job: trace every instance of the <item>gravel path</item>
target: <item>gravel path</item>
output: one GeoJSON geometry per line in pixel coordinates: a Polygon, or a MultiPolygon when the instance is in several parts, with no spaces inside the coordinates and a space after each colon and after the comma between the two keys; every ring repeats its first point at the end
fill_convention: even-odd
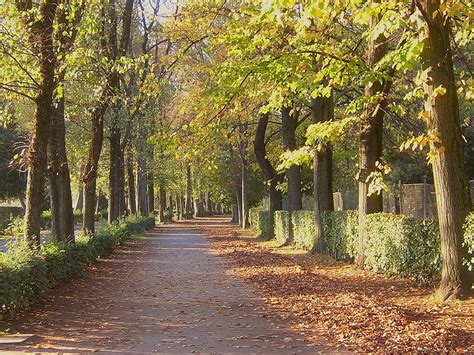
{"type": "Polygon", "coordinates": [[[247,353],[270,352],[286,353],[330,351],[322,345],[310,344],[304,340],[304,336],[289,328],[289,322],[269,309],[254,289],[228,273],[224,260],[214,254],[208,242],[200,233],[197,226],[173,224],[156,229],[143,237],[134,239],[108,259],[101,260],[89,274],[72,280],[56,288],[44,301],[22,316],[20,322],[8,326],[22,333],[32,333],[36,335],[27,344],[12,346],[0,346],[2,351],[80,352],[89,351],[139,353],[162,352],[185,353],[247,353]]]}

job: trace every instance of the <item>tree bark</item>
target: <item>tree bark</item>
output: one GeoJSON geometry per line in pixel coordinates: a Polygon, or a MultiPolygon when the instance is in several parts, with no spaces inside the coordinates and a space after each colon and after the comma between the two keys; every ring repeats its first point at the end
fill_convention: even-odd
{"type": "Polygon", "coordinates": [[[283,175],[277,173],[266,155],[266,150],[265,137],[269,119],[269,114],[263,114],[265,115],[260,115],[258,124],[255,135],[254,144],[254,151],[257,162],[266,180],[266,185],[268,189],[270,202],[269,211],[270,216],[269,231],[270,236],[273,236],[274,232],[274,212],[282,209],[282,193],[276,189],[277,185],[283,180],[283,175]]]}
{"type": "Polygon", "coordinates": [[[189,162],[186,167],[186,190],[185,211],[185,218],[187,219],[192,218],[193,214],[192,193],[192,178],[191,165],[189,162]]]}
{"type": "MultiPolygon", "coordinates": [[[[369,187],[367,179],[371,172],[376,171],[376,162],[381,160],[382,154],[383,120],[388,92],[390,85],[386,80],[379,79],[366,85],[365,92],[365,96],[372,101],[367,105],[363,114],[359,139],[359,200],[358,204],[359,224],[359,236],[356,263],[361,269],[364,265],[365,258],[366,220],[366,215],[383,211],[383,205],[382,194],[373,194],[368,197],[369,187]]],[[[368,68],[373,68],[386,54],[388,49],[387,40],[383,34],[374,39],[369,40],[367,64],[368,68]]],[[[372,27],[376,25],[381,15],[377,15],[372,18],[371,23],[372,27]]]]}
{"type": "Polygon", "coordinates": [[[438,154],[432,163],[437,203],[437,209],[441,242],[441,282],[437,292],[439,297],[443,300],[450,300],[466,296],[472,292],[473,273],[462,261],[463,257],[470,261],[472,257],[467,245],[463,245],[463,226],[465,219],[471,208],[469,189],[464,168],[464,149],[460,121],[459,108],[450,43],[450,20],[444,16],[440,8],[440,0],[417,0],[416,4],[424,19],[424,47],[421,55],[422,69],[428,72],[428,80],[424,83],[425,99],[425,109],[429,114],[427,125],[439,138],[443,149],[432,144],[432,149],[437,149],[438,154]],[[436,95],[435,90],[441,86],[446,93],[436,95]]]}
{"type": "Polygon", "coordinates": [[[88,156],[83,175],[82,174],[84,200],[83,217],[83,232],[94,233],[95,231],[95,217],[96,195],[96,184],[99,161],[101,154],[103,145],[104,129],[104,118],[108,105],[108,90],[106,87],[101,94],[101,99],[98,104],[91,113],[92,139],[89,148],[88,156]]]}
{"type": "Polygon", "coordinates": [[[154,179],[154,174],[152,170],[151,169],[148,173],[147,178],[147,200],[148,214],[153,214],[154,216],[155,210],[155,200],[154,179]]]}
{"type": "Polygon", "coordinates": [[[79,187],[78,193],[75,204],[74,205],[74,210],[78,211],[82,211],[83,209],[83,191],[82,180],[81,183],[79,187]]]}
{"type": "MultiPolygon", "coordinates": [[[[116,102],[114,107],[110,133],[110,158],[109,181],[109,224],[121,217],[125,210],[124,178],[123,155],[121,144],[121,131],[119,122],[120,118],[120,103],[116,102]]],[[[130,40],[131,26],[134,0],[126,0],[124,7],[122,19],[122,31],[120,41],[117,40],[118,36],[117,30],[118,20],[115,0],[110,0],[109,9],[109,17],[111,22],[108,41],[108,51],[111,59],[115,61],[124,56],[128,48],[130,40]]],[[[118,95],[120,88],[120,73],[113,71],[110,74],[109,84],[110,90],[113,95],[118,95]]]]}
{"type": "MultiPolygon", "coordinates": [[[[288,205],[289,211],[294,211],[303,209],[302,208],[301,174],[299,166],[293,166],[287,171],[288,187],[288,205]]],[[[285,150],[294,151],[297,147],[295,130],[296,132],[296,120],[294,116],[290,114],[291,108],[289,107],[285,107],[281,109],[282,121],[282,130],[283,146],[285,150]]]]}
{"type": "MultiPolygon", "coordinates": [[[[38,80],[39,88],[35,98],[35,109],[33,129],[28,152],[28,175],[26,196],[25,229],[24,236],[28,244],[33,248],[40,248],[40,232],[41,228],[40,221],[47,162],[47,147],[52,117],[55,86],[55,73],[56,57],[53,42],[53,26],[57,8],[57,1],[48,0],[42,2],[39,8],[41,19],[32,24],[27,15],[25,24],[28,28],[30,40],[35,49],[38,59],[39,76],[38,80]]],[[[30,10],[18,1],[17,5],[20,11],[30,10]]]]}
{"type": "Polygon", "coordinates": [[[231,219],[231,223],[238,223],[239,219],[238,215],[238,211],[237,204],[232,204],[231,214],[232,212],[231,219]]]}
{"type": "Polygon", "coordinates": [[[237,161],[235,157],[234,148],[231,144],[227,145],[229,155],[229,159],[231,168],[232,175],[231,180],[234,191],[235,200],[237,205],[238,223],[241,227],[243,218],[242,209],[242,187],[241,180],[242,182],[241,175],[242,171],[239,167],[237,161]]]}
{"type": "Polygon", "coordinates": [[[165,222],[165,218],[166,206],[167,205],[166,200],[166,192],[163,184],[160,184],[159,192],[160,200],[160,210],[159,212],[160,222],[165,222]]]}
{"type": "Polygon", "coordinates": [[[176,194],[175,197],[175,201],[177,217],[178,220],[181,220],[181,211],[180,198],[179,194],[176,194]]]}
{"type": "Polygon", "coordinates": [[[135,176],[133,166],[133,162],[132,157],[129,150],[129,152],[126,159],[127,173],[128,189],[128,203],[130,211],[131,214],[136,215],[137,213],[137,204],[135,188],[135,176]]]}
{"type": "Polygon", "coordinates": [[[120,161],[121,139],[121,134],[118,128],[112,127],[110,135],[110,158],[109,165],[110,163],[109,174],[109,208],[108,223],[111,223],[119,219],[121,214],[120,207],[120,174],[121,166],[120,161]]]}
{"type": "MultiPolygon", "coordinates": [[[[313,174],[314,196],[314,220],[315,226],[314,245],[313,249],[317,252],[321,252],[325,249],[324,240],[324,233],[321,216],[321,213],[325,211],[333,211],[332,174],[332,149],[330,143],[325,143],[320,147],[322,148],[315,153],[313,161],[314,169],[313,174]]],[[[313,123],[326,122],[334,118],[334,105],[332,93],[330,97],[319,97],[311,100],[312,106],[312,119],[313,123]]]]}
{"type": "Polygon", "coordinates": [[[248,190],[248,169],[247,146],[247,125],[242,125],[241,128],[243,137],[240,144],[241,166],[241,177],[242,205],[241,209],[242,213],[241,226],[243,228],[249,228],[249,219],[248,190]]]}
{"type": "Polygon", "coordinates": [[[138,198],[138,210],[142,216],[147,216],[148,214],[147,186],[146,160],[143,155],[138,158],[138,171],[137,176],[138,198]]]}
{"type": "MultiPolygon", "coordinates": [[[[64,96],[58,100],[57,108],[53,108],[51,129],[48,146],[49,174],[51,202],[52,224],[51,229],[52,233],[58,240],[73,243],[74,241],[74,223],[70,174],[69,170],[66,150],[65,131],[65,115],[64,96]]],[[[64,73],[59,73],[59,82],[62,83],[64,79],[64,73]]]]}
{"type": "Polygon", "coordinates": [[[173,195],[170,191],[169,196],[169,207],[170,221],[173,221],[174,215],[174,206],[173,195]]]}

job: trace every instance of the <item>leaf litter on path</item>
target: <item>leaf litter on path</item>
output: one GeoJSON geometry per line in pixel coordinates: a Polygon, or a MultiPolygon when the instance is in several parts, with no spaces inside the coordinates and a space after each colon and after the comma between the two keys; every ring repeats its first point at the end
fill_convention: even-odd
{"type": "Polygon", "coordinates": [[[405,351],[419,351],[424,352],[443,351],[474,352],[474,299],[449,305],[437,305],[431,298],[432,289],[417,287],[411,284],[410,280],[371,273],[343,263],[338,263],[325,258],[314,258],[310,254],[294,253],[285,254],[285,248],[276,248],[270,243],[263,242],[253,237],[252,233],[229,225],[225,227],[219,226],[212,227],[202,226],[201,230],[210,240],[215,253],[224,257],[231,267],[231,272],[257,287],[261,291],[268,304],[291,316],[293,328],[308,333],[316,339],[325,336],[335,345],[344,347],[349,350],[398,352],[405,351]]]}

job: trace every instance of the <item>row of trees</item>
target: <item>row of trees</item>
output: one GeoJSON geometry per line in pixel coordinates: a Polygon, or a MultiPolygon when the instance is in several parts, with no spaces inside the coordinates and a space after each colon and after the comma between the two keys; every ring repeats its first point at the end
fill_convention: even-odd
{"type": "Polygon", "coordinates": [[[93,233],[98,194],[107,196],[110,223],[127,213],[147,214],[159,209],[161,218],[174,209],[182,218],[214,211],[217,205],[233,211],[233,220],[248,228],[248,209],[269,194],[270,211],[281,210],[286,195],[289,212],[302,209],[303,194],[314,194],[316,250],[324,248],[320,213],[332,209],[332,190],[359,186],[360,246],[356,263],[364,265],[364,221],[367,214],[383,211],[381,191],[402,177],[417,180],[427,173],[430,162],[436,190],[442,246],[442,281],[439,289],[442,299],[456,298],[471,291],[472,275],[462,261],[470,252],[463,244],[462,224],[471,208],[466,176],[463,134],[469,139],[473,127],[467,119],[472,109],[472,78],[468,48],[472,43],[472,28],[468,6],[461,1],[272,0],[263,2],[255,0],[190,0],[167,8],[158,0],[45,0],[37,1],[3,1],[0,40],[0,100],[3,121],[29,132],[29,139],[15,160],[29,171],[26,195],[25,236],[33,249],[38,247],[46,179],[53,220],[53,232],[59,240],[74,242],[72,192],[74,188],[83,190],[83,230],[93,233]]]}
{"type": "Polygon", "coordinates": [[[158,18],[160,1],[50,0],[44,1],[7,1],[1,3],[1,77],[0,82],[3,119],[6,124],[19,124],[30,134],[25,149],[18,151],[20,164],[27,167],[28,174],[26,194],[25,237],[34,249],[39,246],[40,220],[47,179],[52,213],[52,232],[59,240],[74,242],[73,208],[71,184],[83,189],[83,230],[93,233],[98,188],[107,191],[109,206],[109,222],[114,221],[127,212],[147,214],[154,209],[154,178],[152,169],[147,169],[147,162],[154,162],[154,146],[147,140],[153,133],[156,116],[160,114],[158,94],[168,90],[168,81],[162,80],[166,75],[169,65],[162,58],[171,52],[171,42],[160,37],[158,18]],[[125,171],[127,171],[130,191],[128,209],[125,201],[125,171]],[[104,170],[108,170],[108,185],[102,178],[104,170]],[[104,141],[108,142],[107,157],[103,153],[104,141]]]}
{"type": "MultiPolygon", "coordinates": [[[[442,276],[439,292],[441,299],[456,298],[471,291],[472,274],[462,260],[470,260],[470,251],[463,241],[463,224],[471,206],[465,166],[465,138],[473,128],[468,116],[472,109],[472,77],[469,59],[472,34],[469,7],[461,1],[240,1],[232,2],[195,0],[186,2],[180,14],[164,29],[183,49],[192,43],[194,49],[180,66],[183,77],[179,82],[186,96],[180,103],[198,131],[221,130],[221,148],[232,162],[234,201],[240,208],[240,224],[247,227],[249,174],[255,161],[260,168],[269,194],[271,212],[282,208],[282,194],[287,196],[289,212],[302,209],[302,194],[313,186],[317,249],[322,249],[323,235],[320,212],[332,209],[332,186],[340,184],[341,168],[356,172],[359,195],[359,248],[356,263],[364,267],[365,216],[383,211],[382,190],[387,188],[392,168],[405,177],[410,173],[401,171],[408,166],[416,170],[425,165],[417,153],[424,149],[435,185],[441,238],[442,276]],[[313,179],[309,182],[307,162],[312,162],[313,179]],[[356,160],[343,158],[345,153],[358,155],[356,160]],[[254,154],[248,155],[252,140],[254,154]]],[[[422,168],[418,180],[428,171],[422,168]]]]}

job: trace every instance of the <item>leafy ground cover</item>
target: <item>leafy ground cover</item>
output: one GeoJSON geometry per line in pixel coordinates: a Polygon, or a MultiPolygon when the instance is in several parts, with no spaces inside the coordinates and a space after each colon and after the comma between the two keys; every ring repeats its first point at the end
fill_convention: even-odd
{"type": "Polygon", "coordinates": [[[230,264],[232,273],[252,284],[262,291],[267,303],[280,310],[297,317],[292,325],[295,329],[310,331],[315,339],[325,335],[334,346],[342,346],[350,350],[373,351],[474,351],[474,299],[445,305],[436,303],[432,297],[433,289],[429,287],[423,288],[415,286],[411,280],[383,275],[357,269],[352,265],[334,261],[326,257],[313,256],[287,248],[277,248],[275,242],[264,242],[256,239],[253,233],[230,226],[203,226],[202,230],[210,239],[214,251],[225,258],[230,264]]]}

